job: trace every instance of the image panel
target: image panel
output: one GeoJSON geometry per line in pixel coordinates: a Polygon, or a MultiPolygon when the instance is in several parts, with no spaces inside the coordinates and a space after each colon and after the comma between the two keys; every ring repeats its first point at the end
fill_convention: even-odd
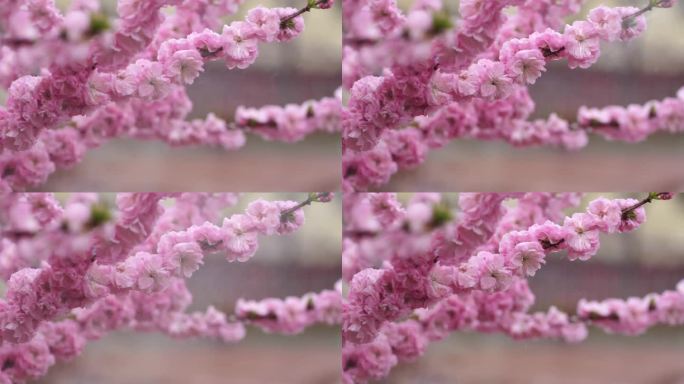
{"type": "Polygon", "coordinates": [[[344,196],[342,366],[344,383],[537,383],[680,383],[684,378],[681,358],[684,348],[684,195],[669,193],[528,193],[351,193],[344,196]]]}
{"type": "Polygon", "coordinates": [[[229,191],[337,190],[340,182],[340,142],[341,4],[328,0],[211,0],[119,0],[64,0],[35,2],[22,0],[8,2],[0,12],[0,190],[69,191],[229,191]]]}
{"type": "Polygon", "coordinates": [[[398,0],[375,2],[347,0],[343,17],[344,32],[343,89],[345,94],[343,128],[343,172],[345,191],[408,191],[417,192],[473,190],[484,191],[549,190],[564,191],[679,189],[684,185],[684,170],[678,164],[684,163],[684,39],[684,4],[676,1],[573,1],[422,1],[398,0]]]}
{"type": "Polygon", "coordinates": [[[340,380],[340,331],[342,298],[340,288],[341,198],[327,193],[58,193],[12,193],[0,199],[0,383],[76,384],[163,383],[332,383],[340,380]]]}

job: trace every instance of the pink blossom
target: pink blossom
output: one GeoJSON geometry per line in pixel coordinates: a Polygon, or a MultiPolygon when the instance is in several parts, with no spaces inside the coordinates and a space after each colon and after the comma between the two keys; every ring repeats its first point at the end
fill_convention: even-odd
{"type": "Polygon", "coordinates": [[[523,275],[534,276],[537,270],[539,270],[545,262],[544,258],[545,254],[539,242],[523,242],[516,245],[513,252],[510,256],[511,264],[520,270],[523,275]]]}
{"type": "Polygon", "coordinates": [[[562,57],[566,47],[566,40],[565,35],[551,29],[546,29],[543,31],[534,33],[530,35],[530,39],[535,46],[541,50],[548,59],[552,59],[562,57]]]}
{"type": "Polygon", "coordinates": [[[622,219],[618,228],[618,232],[625,232],[633,230],[637,228],[646,221],[645,210],[643,206],[631,210],[639,201],[635,199],[617,199],[616,202],[618,206],[621,210],[625,210],[631,209],[628,214],[622,214],[622,219]]]}
{"type": "Polygon", "coordinates": [[[545,61],[540,50],[534,49],[517,51],[508,65],[510,75],[515,78],[520,82],[528,84],[534,84],[537,78],[539,78],[545,70],[545,61]]]}
{"type": "Polygon", "coordinates": [[[658,0],[655,6],[661,8],[668,8],[673,7],[676,2],[675,0],[658,0]]]}
{"type": "Polygon", "coordinates": [[[564,33],[569,64],[571,68],[578,66],[582,68],[586,68],[592,64],[598,59],[599,51],[599,41],[598,33],[593,24],[585,21],[579,21],[567,26],[564,33]]]}
{"type": "Polygon", "coordinates": [[[417,40],[423,39],[425,35],[429,32],[433,25],[433,17],[431,13],[427,11],[418,10],[414,10],[407,15],[405,22],[409,35],[412,39],[417,40]]]}
{"type": "Polygon", "coordinates": [[[184,243],[179,243],[174,245],[169,256],[171,265],[170,265],[176,276],[182,276],[186,278],[191,277],[194,272],[198,270],[201,264],[203,264],[203,254],[199,245],[195,242],[186,242],[184,243]]]}
{"type": "Polygon", "coordinates": [[[457,278],[457,273],[455,268],[451,266],[443,266],[436,264],[430,272],[428,280],[428,295],[432,298],[442,298],[447,296],[452,293],[451,287],[457,278]]]}
{"type": "Polygon", "coordinates": [[[451,73],[444,73],[437,71],[431,79],[429,90],[429,99],[432,104],[437,105],[443,105],[453,100],[451,95],[457,83],[457,76],[451,73]]]}
{"type": "Polygon", "coordinates": [[[350,382],[366,381],[369,379],[379,379],[387,375],[392,367],[399,363],[397,358],[392,352],[392,348],[384,334],[383,337],[377,338],[367,345],[368,347],[352,355],[346,355],[343,349],[343,360],[347,360],[346,366],[352,366],[356,368],[345,374],[354,375],[354,371],[358,371],[358,379],[350,379],[350,382]]]}
{"type": "Polygon", "coordinates": [[[130,67],[130,70],[123,71],[118,73],[113,81],[113,88],[118,96],[128,96],[133,94],[136,90],[136,80],[134,75],[134,71],[133,67],[130,67]]]}
{"type": "Polygon", "coordinates": [[[217,52],[222,49],[224,42],[222,35],[215,33],[209,29],[205,29],[204,31],[191,33],[188,37],[189,41],[195,49],[197,49],[200,53],[204,52],[207,54],[211,54],[217,52]]]}
{"type": "Polygon", "coordinates": [[[599,231],[596,229],[597,225],[597,219],[591,215],[583,213],[577,213],[565,219],[564,225],[566,232],[565,241],[569,249],[568,257],[572,260],[578,258],[585,261],[595,254],[599,241],[599,231]]]}
{"type": "Polygon", "coordinates": [[[427,339],[421,330],[421,324],[415,321],[407,321],[400,323],[390,323],[386,331],[388,339],[393,351],[401,361],[415,361],[419,356],[423,354],[426,349],[428,343],[427,339]]]}
{"type": "Polygon", "coordinates": [[[49,345],[52,353],[64,359],[68,360],[80,354],[84,349],[86,342],[85,336],[81,333],[78,324],[74,321],[67,320],[57,323],[51,323],[45,328],[49,329],[45,333],[46,341],[49,345]]]}
{"type": "Polygon", "coordinates": [[[254,224],[258,231],[265,234],[272,234],[276,232],[281,223],[281,211],[277,204],[260,199],[251,202],[247,208],[246,213],[248,215],[254,219],[254,224]]]}
{"type": "Polygon", "coordinates": [[[474,95],[477,91],[479,84],[479,78],[475,72],[467,70],[462,70],[458,75],[455,86],[459,94],[463,96],[467,96],[474,95]]]}
{"type": "Polygon", "coordinates": [[[253,256],[256,252],[258,246],[257,239],[257,233],[254,227],[255,223],[254,219],[246,215],[235,215],[229,219],[225,219],[222,226],[224,233],[223,243],[227,246],[226,259],[229,261],[236,261],[244,262],[253,256]]]}
{"type": "MultiPolygon", "coordinates": [[[[19,382],[45,375],[47,369],[56,362],[73,358],[84,348],[86,340],[94,340],[119,329],[131,328],[142,331],[155,330],[177,338],[203,337],[229,342],[240,341],[245,335],[244,324],[253,322],[267,330],[287,334],[299,332],[316,323],[338,324],[341,320],[341,288],[282,299],[266,298],[266,319],[229,317],[212,307],[203,312],[185,313],[192,300],[186,281],[201,265],[204,250],[211,253],[231,250],[225,235],[235,234],[234,229],[214,225],[223,207],[237,203],[235,194],[172,194],[138,193],[118,195],[110,217],[103,214],[103,203],[96,194],[74,193],[62,204],[50,194],[9,194],[0,200],[0,220],[5,226],[0,237],[0,276],[7,281],[5,299],[0,301],[0,335],[5,343],[0,351],[0,362],[9,352],[13,366],[2,371],[10,382],[19,382]],[[162,198],[175,199],[167,204],[159,204],[162,198]]],[[[295,230],[303,221],[301,203],[281,202],[293,212],[289,230],[295,230]]],[[[314,192],[316,203],[330,202],[332,195],[314,192]]],[[[235,214],[227,221],[240,224],[242,219],[255,220],[247,215],[235,214]]],[[[276,209],[277,218],[280,213],[280,202],[270,202],[276,209]]],[[[270,227],[282,225],[278,220],[270,227]]]]}
{"type": "Polygon", "coordinates": [[[459,5],[459,11],[463,18],[469,18],[477,16],[480,12],[484,9],[485,5],[484,6],[485,0],[464,0],[459,5]]]}
{"type": "Polygon", "coordinates": [[[422,140],[423,135],[419,130],[412,128],[408,128],[400,131],[388,132],[385,138],[390,151],[392,153],[394,162],[400,167],[409,168],[413,168],[424,161],[427,153],[427,146],[422,140]]]}
{"type": "Polygon", "coordinates": [[[546,312],[533,312],[535,299],[528,280],[545,264],[546,255],[567,250],[570,259],[586,259],[597,252],[599,233],[633,229],[641,222],[644,205],[660,201],[653,192],[643,200],[598,198],[591,201],[586,209],[565,217],[565,211],[580,205],[579,195],[567,193],[463,193],[459,195],[458,218],[452,223],[434,227],[424,226],[427,208],[446,200],[441,194],[417,193],[407,203],[392,199],[393,211],[405,208],[407,217],[403,225],[377,225],[372,205],[394,196],[389,194],[347,193],[345,197],[343,279],[348,282],[348,295],[343,304],[343,372],[348,383],[386,378],[393,362],[413,361],[425,352],[427,343],[444,339],[451,333],[463,330],[488,333],[500,332],[517,339],[555,339],[574,343],[586,339],[590,325],[611,333],[637,335],[657,324],[684,325],[684,282],[677,289],[623,300],[615,298],[597,302],[580,299],[576,314],[566,313],[553,306],[546,312]],[[390,344],[388,352],[376,350],[386,342],[390,344]],[[413,215],[416,224],[407,223],[413,215]],[[514,200],[509,204],[502,204],[505,199],[514,200]]]}
{"type": "Polygon", "coordinates": [[[236,22],[224,27],[221,37],[223,41],[223,50],[222,54],[229,69],[238,68],[243,69],[253,63],[256,58],[258,52],[257,47],[257,41],[253,36],[254,25],[240,22],[236,22]]]}
{"type": "Polygon", "coordinates": [[[371,14],[373,20],[382,33],[387,33],[399,27],[405,18],[398,6],[395,0],[374,0],[369,2],[369,7],[371,14]]]}
{"type": "Polygon", "coordinates": [[[356,166],[356,171],[363,177],[368,180],[372,180],[373,183],[382,184],[389,180],[390,176],[398,170],[397,163],[393,161],[391,152],[390,152],[388,147],[383,143],[382,145],[377,145],[356,166]]]}
{"type": "MultiPolygon", "coordinates": [[[[365,120],[369,120],[380,111],[381,107],[379,101],[374,97],[374,93],[379,89],[383,81],[382,77],[367,76],[354,83],[354,85],[351,90],[349,105],[348,106],[349,110],[353,111],[365,120]]],[[[370,149],[377,142],[379,133],[376,125],[360,121],[356,122],[348,122],[353,125],[343,131],[345,145],[349,145],[361,149],[370,149]]]]}
{"type": "Polygon", "coordinates": [[[407,207],[406,212],[406,218],[408,222],[410,229],[414,232],[420,232],[424,230],[427,226],[433,215],[433,204],[426,202],[419,202],[414,202],[407,207]]]}
{"type": "Polygon", "coordinates": [[[334,3],[334,0],[319,0],[315,3],[317,4],[316,7],[320,9],[328,9],[332,7],[334,3]]]}
{"type": "Polygon", "coordinates": [[[621,14],[622,18],[629,18],[628,21],[622,22],[622,30],[620,36],[620,40],[627,41],[632,39],[644,32],[646,29],[646,20],[643,14],[635,18],[631,16],[640,10],[634,7],[619,7],[615,9],[621,14]]]}
{"type": "Polygon", "coordinates": [[[130,258],[124,262],[120,263],[116,266],[113,278],[114,284],[119,288],[130,288],[134,286],[138,278],[139,271],[137,261],[136,259],[130,258]]]}
{"type": "Polygon", "coordinates": [[[277,12],[263,7],[256,7],[249,10],[246,17],[246,21],[255,27],[254,34],[261,40],[269,42],[274,40],[280,31],[280,18],[277,12]]]}
{"type": "Polygon", "coordinates": [[[112,86],[115,81],[112,75],[94,72],[88,82],[88,102],[94,105],[100,105],[105,103],[110,100],[110,96],[113,91],[112,86]]]}
{"type": "Polygon", "coordinates": [[[620,225],[622,220],[622,214],[620,206],[613,200],[602,198],[600,198],[592,201],[589,205],[587,210],[598,219],[597,224],[600,229],[605,232],[612,233],[616,231],[620,225]]]}
{"type": "Polygon", "coordinates": [[[163,290],[169,283],[170,274],[168,270],[163,267],[163,260],[160,255],[141,252],[141,253],[136,254],[136,267],[138,268],[137,287],[142,290],[156,292],[163,290]]]}
{"type": "Polygon", "coordinates": [[[511,284],[512,280],[511,272],[504,267],[504,259],[502,255],[483,251],[476,254],[474,261],[479,268],[480,273],[479,282],[480,287],[484,290],[505,290],[511,284]]]}
{"type": "Polygon", "coordinates": [[[481,59],[468,70],[475,72],[479,77],[480,83],[480,93],[482,97],[491,99],[504,97],[511,92],[512,81],[505,73],[505,68],[503,64],[486,59],[481,59]]]}
{"type": "MultiPolygon", "coordinates": [[[[287,41],[292,39],[301,33],[304,29],[304,24],[303,20],[301,16],[297,16],[289,21],[290,22],[285,23],[284,27],[281,27],[277,36],[276,35],[276,40],[281,41],[287,41]]],[[[297,12],[297,9],[288,7],[286,8],[274,8],[273,11],[275,11],[281,20],[297,12]]]]}
{"type": "Polygon", "coordinates": [[[562,328],[562,336],[565,341],[573,343],[575,342],[579,342],[585,339],[588,335],[588,330],[585,324],[581,323],[571,323],[562,328]]]}
{"type": "Polygon", "coordinates": [[[157,62],[153,62],[145,59],[139,59],[128,69],[136,79],[137,83],[137,94],[141,97],[151,99],[157,99],[166,95],[169,91],[169,81],[163,74],[163,68],[161,64],[157,62]]]}
{"type": "Polygon", "coordinates": [[[66,35],[69,40],[76,41],[80,40],[86,32],[90,25],[90,17],[87,13],[80,11],[71,11],[66,14],[63,19],[64,27],[66,31],[66,35]]]}
{"type": "Polygon", "coordinates": [[[34,215],[31,206],[28,201],[24,200],[18,201],[10,208],[8,217],[11,227],[18,231],[33,233],[38,231],[41,227],[40,223],[34,215]]]}
{"type": "Polygon", "coordinates": [[[463,264],[459,267],[459,271],[457,273],[457,277],[458,285],[462,288],[471,288],[475,286],[478,281],[479,271],[478,266],[473,263],[466,263],[468,264],[463,264]]]}
{"type": "Polygon", "coordinates": [[[191,49],[193,50],[184,50],[176,51],[171,57],[169,62],[165,64],[165,67],[168,71],[167,76],[168,76],[176,81],[191,85],[195,79],[203,69],[203,64],[202,59],[197,50],[191,49]]]}
{"type": "Polygon", "coordinates": [[[112,285],[113,268],[110,266],[94,263],[87,272],[85,290],[86,294],[91,298],[99,298],[107,295],[110,291],[109,287],[112,285]]]}
{"type": "Polygon", "coordinates": [[[79,202],[75,202],[70,204],[65,208],[64,213],[65,224],[66,228],[72,232],[77,233],[83,231],[91,215],[91,208],[89,204],[79,202]]]}
{"type": "Polygon", "coordinates": [[[374,193],[369,195],[369,200],[373,213],[381,225],[386,226],[393,224],[405,216],[405,210],[397,200],[397,197],[395,193],[374,193]]]}
{"type": "Polygon", "coordinates": [[[277,234],[286,234],[291,233],[300,228],[304,223],[304,215],[300,209],[293,212],[290,210],[298,204],[298,203],[294,201],[280,201],[276,203],[281,213],[281,219],[280,224],[277,230],[277,234]],[[290,213],[286,213],[287,210],[290,213]]]}
{"type": "Polygon", "coordinates": [[[591,10],[588,16],[588,20],[594,25],[600,37],[608,41],[613,41],[618,39],[622,31],[622,16],[617,9],[601,6],[591,10]]]}

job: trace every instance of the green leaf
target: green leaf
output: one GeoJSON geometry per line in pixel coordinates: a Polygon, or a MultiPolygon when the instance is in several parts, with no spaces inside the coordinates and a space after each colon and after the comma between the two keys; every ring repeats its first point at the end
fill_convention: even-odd
{"type": "Polygon", "coordinates": [[[450,29],[454,27],[452,20],[447,12],[441,11],[443,12],[437,12],[433,13],[433,20],[431,29],[429,34],[437,35],[450,29]]]}
{"type": "Polygon", "coordinates": [[[111,220],[112,219],[112,215],[109,209],[106,205],[102,204],[95,204],[91,206],[91,212],[89,220],[86,224],[86,228],[93,229],[111,220]]]}
{"type": "Polygon", "coordinates": [[[92,13],[90,16],[90,25],[88,31],[88,36],[95,36],[109,29],[110,29],[111,25],[106,15],[102,13],[92,13]]]}

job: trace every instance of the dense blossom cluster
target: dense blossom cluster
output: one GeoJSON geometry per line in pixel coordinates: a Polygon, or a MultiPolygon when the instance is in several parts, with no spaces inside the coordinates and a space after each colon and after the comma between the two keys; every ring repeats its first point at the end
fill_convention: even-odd
{"type": "Polygon", "coordinates": [[[657,324],[684,325],[684,280],[673,290],[638,298],[580,301],[573,315],[552,307],[545,312],[530,312],[535,298],[528,284],[528,278],[538,273],[552,254],[562,254],[570,260],[587,260],[596,254],[600,244],[600,235],[634,231],[646,220],[645,205],[656,200],[670,200],[672,193],[652,193],[642,200],[597,198],[589,203],[585,211],[566,216],[563,211],[580,205],[580,195],[572,193],[461,193],[458,199],[458,210],[439,194],[425,193],[415,194],[405,205],[392,193],[351,193],[345,195],[344,220],[343,281],[347,284],[343,308],[343,366],[345,383],[361,383],[382,378],[399,362],[414,360],[423,354],[428,344],[456,331],[500,332],[515,338],[553,338],[573,342],[583,340],[587,335],[587,327],[592,324],[609,332],[636,335],[657,324]]]}
{"type": "Polygon", "coordinates": [[[0,191],[15,190],[42,183],[56,168],[69,166],[81,160],[86,151],[116,137],[127,137],[162,140],[173,145],[201,144],[235,149],[244,145],[246,131],[253,131],[267,139],[295,141],[314,131],[340,131],[341,102],[339,96],[282,107],[270,106],[259,109],[239,108],[235,122],[227,122],[212,114],[203,119],[187,120],[192,107],[185,88],[195,80],[209,61],[222,61],[228,69],[246,68],[256,61],[260,44],[290,41],[304,30],[303,12],[332,7],[333,0],[309,1],[303,9],[257,7],[249,10],[243,20],[223,25],[222,17],[238,12],[242,0],[154,0],[150,1],[124,0],[117,2],[118,19],[111,18],[102,11],[98,0],[71,1],[68,9],[63,12],[55,6],[54,0],[12,0],[0,6],[0,87],[7,89],[6,104],[0,107],[0,191]]]}
{"type": "Polygon", "coordinates": [[[303,207],[312,203],[331,201],[331,193],[312,193],[304,202],[255,200],[250,203],[244,212],[222,218],[224,209],[237,203],[236,194],[204,194],[198,193],[166,194],[146,193],[117,195],[114,209],[106,199],[94,194],[72,194],[64,204],[50,194],[24,194],[14,193],[0,198],[0,278],[5,284],[0,307],[0,383],[19,383],[42,376],[57,361],[69,359],[79,354],[87,343],[115,330],[126,329],[161,332],[178,338],[203,337],[228,342],[240,341],[245,335],[245,324],[252,324],[269,332],[296,333],[315,323],[341,323],[342,296],[338,288],[284,299],[270,298],[259,301],[239,300],[233,313],[227,314],[211,307],[199,312],[187,312],[193,299],[185,283],[200,267],[208,256],[224,257],[228,262],[245,262],[257,252],[260,237],[295,232],[304,222],[303,207]]]}
{"type": "Polygon", "coordinates": [[[646,28],[645,13],[651,9],[672,7],[673,1],[651,0],[645,8],[600,6],[589,11],[586,18],[564,25],[564,17],[580,12],[581,0],[499,0],[495,1],[467,0],[459,2],[459,18],[454,17],[440,0],[416,0],[408,11],[401,10],[395,0],[347,0],[344,10],[344,38],[343,85],[350,94],[342,115],[343,137],[343,168],[346,190],[360,190],[387,183],[391,176],[401,169],[414,167],[423,162],[429,149],[439,148],[456,138],[474,138],[486,140],[503,140],[517,146],[548,145],[577,150],[587,144],[589,130],[613,140],[638,141],[657,131],[684,132],[684,89],[675,97],[644,105],[598,109],[581,108],[574,123],[554,114],[545,119],[530,120],[535,105],[527,89],[545,72],[551,61],[565,60],[569,68],[588,68],[599,59],[601,42],[628,41],[640,35],[646,28]]]}

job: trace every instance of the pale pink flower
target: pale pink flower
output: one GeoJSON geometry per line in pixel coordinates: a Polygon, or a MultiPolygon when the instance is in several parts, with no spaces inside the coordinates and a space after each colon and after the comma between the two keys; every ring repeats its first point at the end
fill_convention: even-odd
{"type": "Polygon", "coordinates": [[[494,99],[502,98],[508,95],[512,89],[512,81],[505,73],[505,68],[502,63],[493,61],[486,59],[481,59],[476,63],[472,65],[470,70],[478,74],[480,82],[480,95],[485,98],[494,99]]]}
{"type": "Polygon", "coordinates": [[[258,234],[254,228],[255,224],[254,218],[244,215],[235,215],[228,219],[224,220],[222,228],[224,232],[224,243],[227,247],[226,258],[229,261],[236,261],[244,262],[253,256],[257,249],[258,244],[257,241],[258,234]]]}
{"type": "Polygon", "coordinates": [[[168,80],[163,74],[163,67],[159,62],[155,62],[144,59],[140,59],[133,63],[129,68],[137,80],[137,92],[140,97],[148,99],[158,99],[166,95],[170,89],[170,84],[168,80]]]}
{"type": "Polygon", "coordinates": [[[617,9],[603,6],[596,7],[589,12],[588,19],[595,27],[600,37],[608,41],[613,41],[618,39],[622,30],[622,17],[620,13],[617,9]]]}
{"type": "Polygon", "coordinates": [[[479,83],[479,78],[475,72],[468,70],[462,70],[458,75],[456,82],[456,88],[459,94],[463,96],[469,96],[475,94],[477,91],[479,83]]]}
{"type": "Polygon", "coordinates": [[[138,269],[137,284],[138,288],[145,291],[157,292],[163,290],[169,285],[170,272],[163,267],[163,260],[160,255],[141,252],[135,255],[136,261],[136,265],[138,269]]]}
{"type": "Polygon", "coordinates": [[[198,270],[201,264],[203,264],[203,253],[199,245],[195,242],[183,242],[174,245],[171,250],[171,265],[176,275],[187,278],[191,277],[194,272],[198,270]]]}
{"type": "Polygon", "coordinates": [[[516,78],[522,83],[529,84],[534,84],[541,74],[545,69],[545,61],[541,52],[537,49],[519,50],[511,59],[508,69],[510,74],[516,78]]]}
{"type": "Polygon", "coordinates": [[[254,31],[254,26],[243,22],[235,22],[224,27],[221,37],[223,41],[223,50],[222,54],[228,68],[231,69],[236,67],[241,69],[245,68],[254,62],[258,53],[257,40],[253,37],[254,31]]]}
{"type": "Polygon", "coordinates": [[[445,297],[452,293],[452,286],[457,278],[457,272],[455,267],[451,266],[444,266],[437,264],[431,269],[428,278],[428,295],[432,298],[437,299],[445,297]]]}
{"type": "Polygon", "coordinates": [[[263,199],[253,201],[249,204],[246,210],[246,214],[254,219],[255,228],[259,231],[265,234],[272,234],[276,232],[281,223],[281,211],[276,203],[263,200],[263,199]]]}
{"type": "Polygon", "coordinates": [[[586,68],[598,59],[599,51],[599,39],[597,30],[591,23],[584,21],[577,21],[572,24],[567,26],[564,33],[566,44],[566,50],[569,57],[572,61],[570,63],[571,67],[578,66],[582,68],[586,68]]]}
{"type": "Polygon", "coordinates": [[[187,84],[192,84],[194,80],[198,77],[200,72],[203,71],[203,61],[198,51],[194,49],[184,50],[177,51],[171,56],[170,61],[167,65],[166,68],[170,77],[175,79],[180,82],[187,84]]]}
{"type": "Polygon", "coordinates": [[[577,258],[581,260],[585,260],[591,257],[596,251],[599,241],[599,231],[596,229],[597,225],[597,219],[592,215],[584,213],[576,213],[565,219],[564,226],[566,230],[565,242],[570,251],[568,256],[572,259],[577,258]]]}
{"type": "Polygon", "coordinates": [[[85,289],[86,295],[91,298],[98,298],[103,297],[108,294],[110,290],[109,288],[112,282],[114,267],[107,265],[101,265],[94,263],[89,269],[86,274],[85,281],[85,289]]]}
{"type": "Polygon", "coordinates": [[[480,274],[479,281],[479,285],[483,290],[492,291],[497,290],[495,291],[505,290],[512,282],[512,274],[504,265],[504,260],[503,255],[482,251],[475,256],[475,262],[479,269],[480,274]]]}
{"type": "Polygon", "coordinates": [[[255,36],[266,42],[274,41],[280,30],[280,18],[277,12],[264,7],[256,7],[249,10],[246,17],[247,22],[251,24],[255,27],[255,36]]]}
{"type": "Polygon", "coordinates": [[[536,241],[532,242],[523,242],[516,245],[510,257],[511,264],[519,269],[522,274],[528,276],[534,276],[537,270],[541,269],[541,265],[545,263],[544,256],[545,258],[545,253],[540,243],[536,241]]]}
{"type": "Polygon", "coordinates": [[[597,218],[597,226],[603,231],[611,233],[616,231],[620,227],[622,214],[620,206],[615,201],[604,198],[599,198],[592,201],[586,210],[597,218]]]}

